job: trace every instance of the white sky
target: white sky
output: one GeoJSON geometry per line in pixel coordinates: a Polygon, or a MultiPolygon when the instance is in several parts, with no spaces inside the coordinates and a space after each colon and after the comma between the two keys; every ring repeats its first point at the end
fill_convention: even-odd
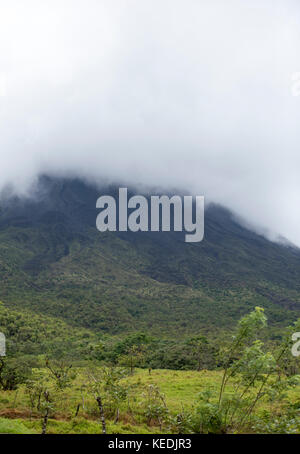
{"type": "Polygon", "coordinates": [[[255,225],[283,235],[300,245],[300,97],[291,96],[291,74],[300,71],[300,0],[0,0],[0,187],[13,182],[20,191],[24,190],[39,173],[76,175],[98,180],[104,176],[114,180],[188,189],[229,207],[255,225]]]}

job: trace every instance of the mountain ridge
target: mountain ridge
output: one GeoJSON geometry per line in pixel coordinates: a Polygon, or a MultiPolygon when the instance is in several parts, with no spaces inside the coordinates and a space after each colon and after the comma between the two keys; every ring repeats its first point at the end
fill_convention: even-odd
{"type": "Polygon", "coordinates": [[[96,201],[100,194],[116,195],[117,185],[104,186],[100,189],[78,179],[42,177],[38,184],[33,198],[11,197],[0,203],[0,298],[7,307],[29,310],[59,318],[80,327],[112,334],[143,330],[158,334],[183,335],[201,330],[208,332],[218,329],[227,329],[242,315],[258,305],[265,307],[268,312],[271,324],[278,328],[300,316],[300,253],[298,249],[272,242],[260,235],[242,226],[228,210],[216,205],[210,205],[205,211],[205,239],[200,243],[185,243],[180,232],[109,232],[101,233],[96,230],[96,201]]]}

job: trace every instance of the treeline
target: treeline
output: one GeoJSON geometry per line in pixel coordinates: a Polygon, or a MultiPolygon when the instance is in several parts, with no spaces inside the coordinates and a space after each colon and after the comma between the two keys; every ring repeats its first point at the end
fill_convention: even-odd
{"type": "Polygon", "coordinates": [[[61,320],[28,312],[22,312],[8,309],[0,301],[0,331],[6,335],[7,345],[7,352],[10,357],[31,357],[31,361],[38,360],[40,356],[52,358],[66,358],[78,364],[91,360],[110,365],[131,363],[133,367],[138,367],[180,370],[189,370],[212,369],[219,365],[218,354],[220,338],[211,340],[201,335],[175,339],[163,338],[159,339],[145,333],[136,333],[119,337],[113,337],[107,334],[95,333],[86,329],[70,326],[61,320]]]}
{"type": "MultiPolygon", "coordinates": [[[[222,352],[232,341],[232,333],[228,331],[209,337],[200,334],[176,339],[168,338],[157,338],[143,332],[139,332],[119,337],[94,332],[83,328],[73,327],[58,319],[27,312],[16,311],[6,308],[0,301],[0,331],[6,335],[8,357],[23,362],[27,360],[30,364],[38,367],[43,364],[46,357],[52,359],[62,359],[70,361],[75,365],[81,366],[90,361],[94,362],[100,365],[115,366],[124,366],[132,369],[136,367],[150,369],[195,370],[213,370],[224,367],[222,352]]],[[[269,349],[273,349],[278,346],[284,337],[284,333],[275,335],[267,328],[263,326],[260,335],[269,349]]],[[[298,366],[292,355],[288,364],[286,361],[286,373],[299,373],[298,366]]]]}
{"type": "Polygon", "coordinates": [[[214,369],[222,366],[219,355],[220,348],[226,340],[226,336],[210,339],[205,336],[201,335],[175,339],[169,338],[163,338],[159,339],[146,333],[140,332],[120,337],[114,337],[107,334],[97,333],[77,327],[71,327],[62,320],[28,312],[22,312],[8,309],[0,301],[0,331],[6,335],[7,345],[7,352],[10,358],[27,357],[31,363],[39,364],[46,357],[54,359],[61,358],[67,359],[79,365],[91,360],[106,365],[128,365],[132,368],[135,367],[157,369],[188,370],[214,369]]]}
{"type": "Polygon", "coordinates": [[[137,367],[155,369],[191,370],[214,369],[218,364],[218,349],[217,344],[210,341],[204,336],[200,335],[178,340],[154,338],[144,333],[136,333],[126,336],[120,340],[113,339],[95,344],[90,344],[89,357],[105,364],[114,365],[123,365],[132,368],[137,367]]]}

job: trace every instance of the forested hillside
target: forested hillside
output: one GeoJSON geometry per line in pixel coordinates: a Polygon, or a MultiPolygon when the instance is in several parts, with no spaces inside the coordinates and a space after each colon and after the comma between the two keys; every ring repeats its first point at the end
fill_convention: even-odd
{"type": "Polygon", "coordinates": [[[0,298],[7,308],[32,312],[64,321],[71,326],[81,327],[99,333],[117,334],[140,331],[155,335],[172,337],[180,333],[184,336],[200,332],[208,334],[215,330],[227,330],[241,316],[257,305],[266,308],[271,326],[276,330],[300,316],[300,253],[298,249],[274,243],[240,225],[228,211],[218,206],[207,206],[205,214],[205,240],[200,243],[185,243],[181,233],[151,232],[101,233],[96,230],[96,200],[102,194],[116,195],[117,187],[109,186],[98,188],[78,180],[54,179],[42,177],[32,197],[22,198],[3,196],[1,201],[0,222],[0,298]]]}
{"type": "Polygon", "coordinates": [[[299,362],[291,354],[291,334],[299,330],[300,303],[300,252],[290,245],[276,244],[240,225],[228,211],[218,206],[206,207],[205,238],[202,243],[186,243],[182,233],[100,233],[96,228],[96,201],[100,194],[116,194],[116,186],[97,188],[77,180],[62,180],[43,177],[30,198],[2,197],[0,216],[0,331],[6,335],[7,358],[0,357],[0,430],[4,433],[221,433],[243,432],[294,433],[299,431],[299,362]]]}

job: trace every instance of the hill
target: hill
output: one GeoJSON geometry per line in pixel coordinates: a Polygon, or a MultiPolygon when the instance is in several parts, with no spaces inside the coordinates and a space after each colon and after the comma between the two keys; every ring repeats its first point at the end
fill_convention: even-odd
{"type": "Polygon", "coordinates": [[[10,196],[2,197],[0,213],[0,298],[8,309],[33,313],[63,321],[69,325],[101,333],[115,334],[143,331],[162,336],[183,336],[198,332],[211,333],[217,330],[225,330],[244,314],[256,306],[263,306],[267,311],[271,326],[276,330],[300,316],[300,251],[288,245],[274,243],[240,225],[231,213],[220,206],[212,205],[206,208],[205,239],[200,243],[185,243],[181,233],[125,232],[113,232],[101,233],[96,230],[95,223],[97,214],[96,201],[101,194],[116,194],[116,186],[97,187],[79,180],[41,177],[33,197],[21,198],[10,196]]]}

